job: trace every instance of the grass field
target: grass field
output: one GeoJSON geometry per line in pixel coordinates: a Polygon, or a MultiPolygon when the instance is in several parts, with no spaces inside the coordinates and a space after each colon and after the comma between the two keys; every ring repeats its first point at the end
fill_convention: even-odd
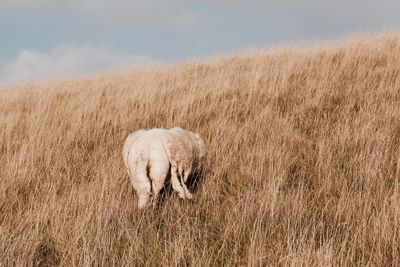
{"type": "Polygon", "coordinates": [[[0,266],[74,266],[155,265],[185,266],[250,265],[334,266],[343,265],[378,266],[400,265],[400,34],[384,34],[377,37],[354,38],[331,45],[280,48],[170,66],[149,67],[130,72],[3,88],[0,92],[0,266]],[[202,134],[209,151],[209,170],[192,202],[181,202],[175,193],[170,196],[158,210],[141,213],[137,209],[136,196],[129,184],[121,153],[124,138],[135,129],[179,126],[202,134]]]}

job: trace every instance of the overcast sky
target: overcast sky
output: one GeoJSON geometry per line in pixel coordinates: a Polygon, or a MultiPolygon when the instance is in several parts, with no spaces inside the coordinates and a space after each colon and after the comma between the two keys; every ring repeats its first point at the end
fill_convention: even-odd
{"type": "Polygon", "coordinates": [[[354,32],[359,33],[378,32],[384,30],[400,30],[400,0],[338,0],[334,1],[312,0],[282,1],[240,0],[204,0],[200,1],[166,0],[0,0],[0,84],[12,83],[30,80],[59,78],[77,73],[82,74],[89,74],[101,71],[132,68],[136,66],[156,62],[175,62],[187,58],[219,55],[249,48],[262,48],[278,43],[321,40],[340,38],[354,32]]]}

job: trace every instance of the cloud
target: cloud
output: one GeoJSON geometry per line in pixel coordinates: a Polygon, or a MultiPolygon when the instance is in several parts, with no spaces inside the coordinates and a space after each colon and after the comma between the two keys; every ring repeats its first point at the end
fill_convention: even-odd
{"type": "MultiPolygon", "coordinates": [[[[0,0],[0,30],[2,37],[0,44],[0,57],[7,58],[13,57],[20,51],[28,47],[46,51],[58,44],[74,42],[93,44],[111,47],[116,51],[127,51],[132,54],[148,55],[170,61],[193,57],[199,57],[230,52],[248,48],[268,46],[275,43],[315,40],[328,40],[341,37],[353,33],[400,29],[400,0],[346,0],[330,1],[308,0],[293,1],[285,0],[280,1],[270,0],[213,0],[195,1],[173,0],[35,0],[0,0]]],[[[99,49],[106,54],[120,54],[99,49]]],[[[33,53],[40,53],[34,50],[27,50],[33,53]]]]}
{"type": "Polygon", "coordinates": [[[54,48],[47,53],[42,52],[35,50],[26,50],[20,51],[16,58],[6,62],[0,62],[0,84],[7,84],[25,81],[61,78],[76,74],[91,74],[105,71],[127,69],[132,68],[139,65],[143,65],[156,62],[155,60],[149,57],[126,54],[95,47],[88,45],[62,45],[54,48]]]}

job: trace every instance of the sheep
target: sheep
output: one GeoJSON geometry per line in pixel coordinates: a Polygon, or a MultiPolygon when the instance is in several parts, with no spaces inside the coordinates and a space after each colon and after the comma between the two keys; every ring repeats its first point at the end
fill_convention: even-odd
{"type": "Polygon", "coordinates": [[[170,138],[166,144],[167,152],[171,165],[171,175],[175,176],[171,181],[177,181],[179,175],[180,183],[174,189],[181,198],[193,199],[193,195],[189,191],[187,187],[188,180],[191,175],[196,175],[200,173],[205,169],[207,153],[206,147],[204,142],[200,135],[177,127],[170,129],[170,138]]]}
{"type": "Polygon", "coordinates": [[[139,130],[129,135],[126,139],[123,148],[123,159],[128,172],[131,184],[138,196],[138,208],[142,209],[149,203],[152,192],[154,199],[153,205],[155,205],[161,190],[164,187],[169,171],[171,172],[171,182],[173,190],[177,192],[180,198],[185,199],[189,199],[193,198],[186,185],[188,178],[193,172],[202,169],[204,165],[206,154],[206,150],[204,142],[199,135],[179,128],[168,129],[156,129],[146,130],[139,130]]]}
{"type": "Polygon", "coordinates": [[[138,208],[143,209],[149,202],[152,191],[154,195],[154,200],[157,200],[159,193],[164,185],[167,176],[170,169],[170,165],[164,145],[161,138],[159,137],[163,135],[163,129],[153,129],[148,131],[143,130],[139,130],[129,135],[126,139],[123,148],[123,157],[125,165],[127,169],[131,184],[138,196],[138,208]]]}

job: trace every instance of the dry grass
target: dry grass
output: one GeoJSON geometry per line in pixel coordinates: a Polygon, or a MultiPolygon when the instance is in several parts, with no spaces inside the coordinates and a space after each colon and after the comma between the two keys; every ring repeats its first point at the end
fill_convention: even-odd
{"type": "Polygon", "coordinates": [[[204,266],[227,265],[361,265],[380,266],[397,265],[400,261],[400,153],[400,35],[388,34],[379,37],[348,41],[333,47],[307,49],[295,48],[272,52],[251,53],[203,63],[187,63],[168,68],[155,68],[88,79],[74,79],[53,84],[23,86],[0,92],[0,261],[4,266],[59,265],[65,266],[160,265],[185,265],[204,266]],[[173,194],[157,212],[140,213],[136,207],[136,197],[128,182],[121,158],[121,146],[127,134],[139,128],[167,127],[178,126],[201,133],[208,145],[210,170],[192,203],[183,203],[173,194]]]}

